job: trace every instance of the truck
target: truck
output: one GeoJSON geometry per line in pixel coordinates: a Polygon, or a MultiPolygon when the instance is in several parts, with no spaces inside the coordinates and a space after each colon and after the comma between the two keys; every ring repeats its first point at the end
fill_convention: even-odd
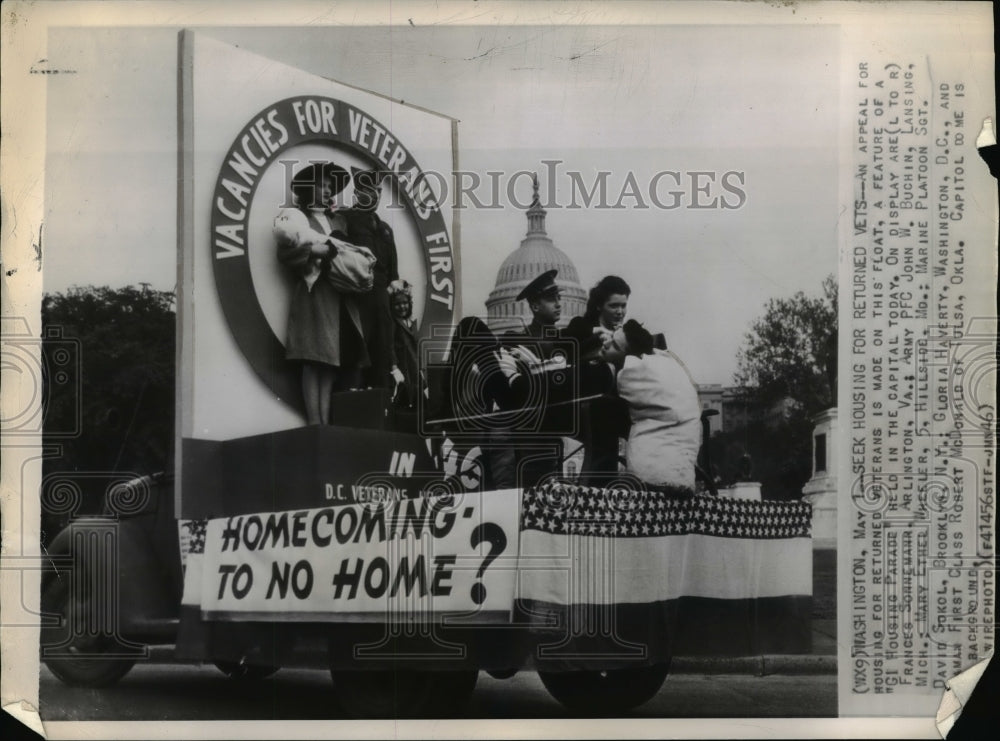
{"type": "Polygon", "coordinates": [[[514,451],[521,463],[560,452],[552,441],[577,434],[580,411],[601,398],[579,384],[572,349],[512,408],[465,410],[446,389],[448,338],[462,315],[459,211],[437,197],[426,174],[457,169],[457,119],[283,65],[190,29],[178,34],[178,273],[176,457],[172,471],[116,483],[107,490],[101,515],[74,518],[49,544],[42,584],[42,660],[64,683],[101,688],[121,680],[156,645],[170,646],[175,660],[213,664],[236,681],[260,681],[286,666],[327,667],[344,709],[359,717],[448,716],[459,712],[483,670],[498,678],[535,670],[553,696],[576,714],[619,715],[651,698],[662,685],[674,655],[808,652],[812,557],[808,504],[748,500],[722,493],[679,497],[647,486],[622,470],[583,484],[566,466],[542,480],[491,481],[488,460],[514,451]],[[331,394],[330,424],[306,424],[300,367],[286,358],[285,333],[294,278],[278,263],[272,224],[290,203],[293,178],[318,162],[337,163],[337,172],[379,170],[397,207],[393,229],[400,259],[417,278],[414,299],[428,394],[415,393],[416,409],[399,409],[390,390],[376,386],[331,394]]]}
{"type": "Polygon", "coordinates": [[[216,457],[218,490],[239,493],[231,498],[205,496],[204,517],[177,518],[176,476],[167,473],[141,477],[110,488],[101,515],[76,518],[50,542],[42,587],[42,659],[57,678],[74,686],[105,687],[118,681],[155,646],[170,646],[177,661],[210,663],[237,682],[261,681],[284,667],[327,665],[340,703],[355,717],[448,717],[461,712],[482,670],[500,679],[524,670],[537,671],[547,690],[569,710],[579,715],[621,716],[660,691],[674,654],[742,655],[809,651],[811,551],[808,504],[797,502],[744,501],[713,490],[706,475],[698,495],[686,501],[656,496],[623,478],[600,487],[574,485],[562,476],[543,486],[504,492],[484,490],[475,459],[436,430],[437,448],[423,435],[395,430],[413,423],[396,419],[386,392],[347,393],[333,402],[342,419],[349,408],[376,428],[316,426],[238,441],[216,457]],[[276,506],[275,496],[302,482],[274,480],[274,451],[303,451],[290,470],[317,465],[329,506],[307,508],[309,502],[290,499],[276,506]],[[264,565],[225,563],[193,573],[214,535],[218,549],[270,538],[276,542],[264,565]],[[267,612],[230,610],[250,574],[268,580],[274,602],[267,612]],[[463,555],[445,554],[445,523],[475,507],[471,542],[463,555]],[[392,461],[411,460],[412,469],[373,476],[362,449],[392,461]],[[479,590],[507,591],[504,609],[474,610],[479,590]],[[366,592],[385,609],[365,612],[331,607],[366,592]],[[674,524],[635,538],[628,527],[649,515],[674,524]],[[744,527],[745,538],[711,532],[724,523],[744,527]],[[490,500],[513,510],[513,526],[490,510],[490,500]],[[345,452],[325,469],[316,451],[335,449],[345,452]],[[323,593],[327,609],[307,612],[301,606],[323,593]],[[214,606],[200,600],[210,576],[212,597],[229,590],[214,606]],[[459,581],[471,596],[463,601],[446,600],[459,581]],[[499,565],[507,580],[482,579],[499,565]],[[611,537],[593,537],[590,529],[617,530],[611,537]],[[307,558],[270,558],[296,550],[307,558]],[[639,587],[661,593],[653,601],[639,587]],[[379,542],[377,527],[391,531],[379,542]]]}

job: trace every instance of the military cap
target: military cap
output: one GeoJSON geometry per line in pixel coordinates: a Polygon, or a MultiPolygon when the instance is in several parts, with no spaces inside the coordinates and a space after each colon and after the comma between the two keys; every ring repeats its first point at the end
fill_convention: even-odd
{"type": "Polygon", "coordinates": [[[526,300],[530,301],[541,297],[549,293],[558,292],[559,288],[554,279],[558,272],[555,268],[541,274],[531,281],[517,296],[515,300],[526,300]]]}

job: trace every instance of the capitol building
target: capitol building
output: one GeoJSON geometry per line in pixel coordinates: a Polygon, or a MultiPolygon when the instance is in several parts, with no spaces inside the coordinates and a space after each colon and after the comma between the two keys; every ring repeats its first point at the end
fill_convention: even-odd
{"type": "MultiPolygon", "coordinates": [[[[547,270],[558,269],[556,281],[561,290],[561,317],[557,327],[565,327],[573,317],[583,315],[586,309],[587,291],[581,286],[577,269],[571,259],[547,235],[545,222],[547,213],[540,205],[538,180],[535,176],[532,203],[527,211],[527,231],[518,248],[509,254],[499,268],[494,287],[486,301],[487,314],[486,323],[496,335],[511,330],[522,330],[531,322],[532,316],[527,301],[515,299],[521,290],[532,280],[547,270]]],[[[730,430],[746,424],[748,412],[744,404],[738,402],[740,389],[717,384],[697,384],[700,406],[704,409],[715,409],[719,414],[710,418],[711,433],[730,430]]]]}
{"type": "Polygon", "coordinates": [[[557,326],[564,328],[573,317],[583,315],[586,309],[587,292],[581,285],[576,267],[567,255],[555,245],[546,232],[545,224],[546,212],[540,205],[537,175],[533,184],[533,201],[526,213],[528,222],[527,231],[519,246],[504,261],[498,271],[494,287],[486,301],[487,313],[487,324],[494,333],[500,334],[509,330],[523,330],[532,320],[527,301],[516,299],[521,290],[532,280],[548,270],[557,269],[556,282],[561,290],[561,317],[557,326]]]}
{"type": "MultiPolygon", "coordinates": [[[[533,199],[527,211],[527,231],[519,246],[507,256],[499,268],[494,286],[486,301],[487,314],[486,323],[495,334],[502,334],[510,330],[522,330],[531,322],[532,316],[526,300],[518,301],[516,297],[529,282],[548,270],[557,269],[556,282],[561,290],[561,315],[558,327],[565,327],[574,316],[582,316],[586,312],[587,291],[581,286],[577,269],[571,259],[548,236],[545,223],[547,213],[540,205],[537,175],[533,184],[533,199]]],[[[759,416],[767,411],[750,407],[743,399],[743,389],[715,384],[696,384],[700,407],[704,410],[714,410],[717,414],[709,417],[710,433],[728,432],[745,427],[751,417],[759,416]]],[[[578,443],[566,438],[567,451],[577,447],[576,452],[564,461],[564,474],[573,479],[582,467],[582,452],[578,443]]]]}

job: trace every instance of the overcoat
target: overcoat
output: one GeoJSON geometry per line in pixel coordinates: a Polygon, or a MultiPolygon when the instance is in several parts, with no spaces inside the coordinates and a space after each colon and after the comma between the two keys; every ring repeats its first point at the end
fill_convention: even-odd
{"type": "Polygon", "coordinates": [[[395,356],[393,338],[393,322],[387,290],[389,283],[398,279],[398,258],[393,229],[373,211],[353,207],[342,212],[346,222],[348,242],[369,248],[376,257],[373,288],[370,292],[357,297],[358,307],[372,368],[371,385],[382,386],[388,382],[388,375],[392,365],[400,366],[400,359],[395,356]]]}
{"type": "Polygon", "coordinates": [[[302,209],[286,208],[280,210],[274,222],[278,261],[294,272],[296,279],[290,305],[285,346],[287,360],[315,362],[342,368],[366,368],[370,363],[365,343],[360,313],[355,296],[339,292],[328,280],[329,258],[313,255],[311,247],[332,237],[346,241],[346,223],[335,214],[319,214],[302,209]],[[321,218],[327,222],[325,228],[321,218]]]}
{"type": "Polygon", "coordinates": [[[414,406],[423,387],[420,374],[418,352],[418,340],[416,323],[411,320],[409,325],[402,320],[394,317],[393,324],[393,343],[396,362],[405,379],[405,405],[414,406]]]}

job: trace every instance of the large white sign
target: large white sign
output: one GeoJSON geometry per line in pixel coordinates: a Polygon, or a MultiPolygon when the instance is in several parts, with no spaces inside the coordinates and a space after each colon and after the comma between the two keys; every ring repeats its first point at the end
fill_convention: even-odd
{"type": "MultiPolygon", "coordinates": [[[[179,297],[181,357],[179,437],[218,441],[298,427],[304,423],[299,366],[284,357],[295,277],[278,260],[273,230],[276,214],[291,205],[290,180],[312,162],[331,162],[344,171],[377,170],[386,173],[389,183],[378,214],[394,233],[399,276],[413,286],[414,316],[424,328],[451,322],[459,300],[459,264],[450,205],[438,198],[453,168],[454,120],[308,73],[187,30],[181,35],[181,179],[179,297]]],[[[354,181],[348,183],[338,199],[349,207],[354,199],[354,181]]]]}
{"type": "Polygon", "coordinates": [[[218,619],[389,620],[393,617],[465,612],[471,618],[506,621],[513,606],[519,538],[519,490],[405,499],[388,499],[307,510],[260,513],[209,520],[205,529],[204,552],[187,577],[187,601],[199,604],[206,617],[218,619]]]}

